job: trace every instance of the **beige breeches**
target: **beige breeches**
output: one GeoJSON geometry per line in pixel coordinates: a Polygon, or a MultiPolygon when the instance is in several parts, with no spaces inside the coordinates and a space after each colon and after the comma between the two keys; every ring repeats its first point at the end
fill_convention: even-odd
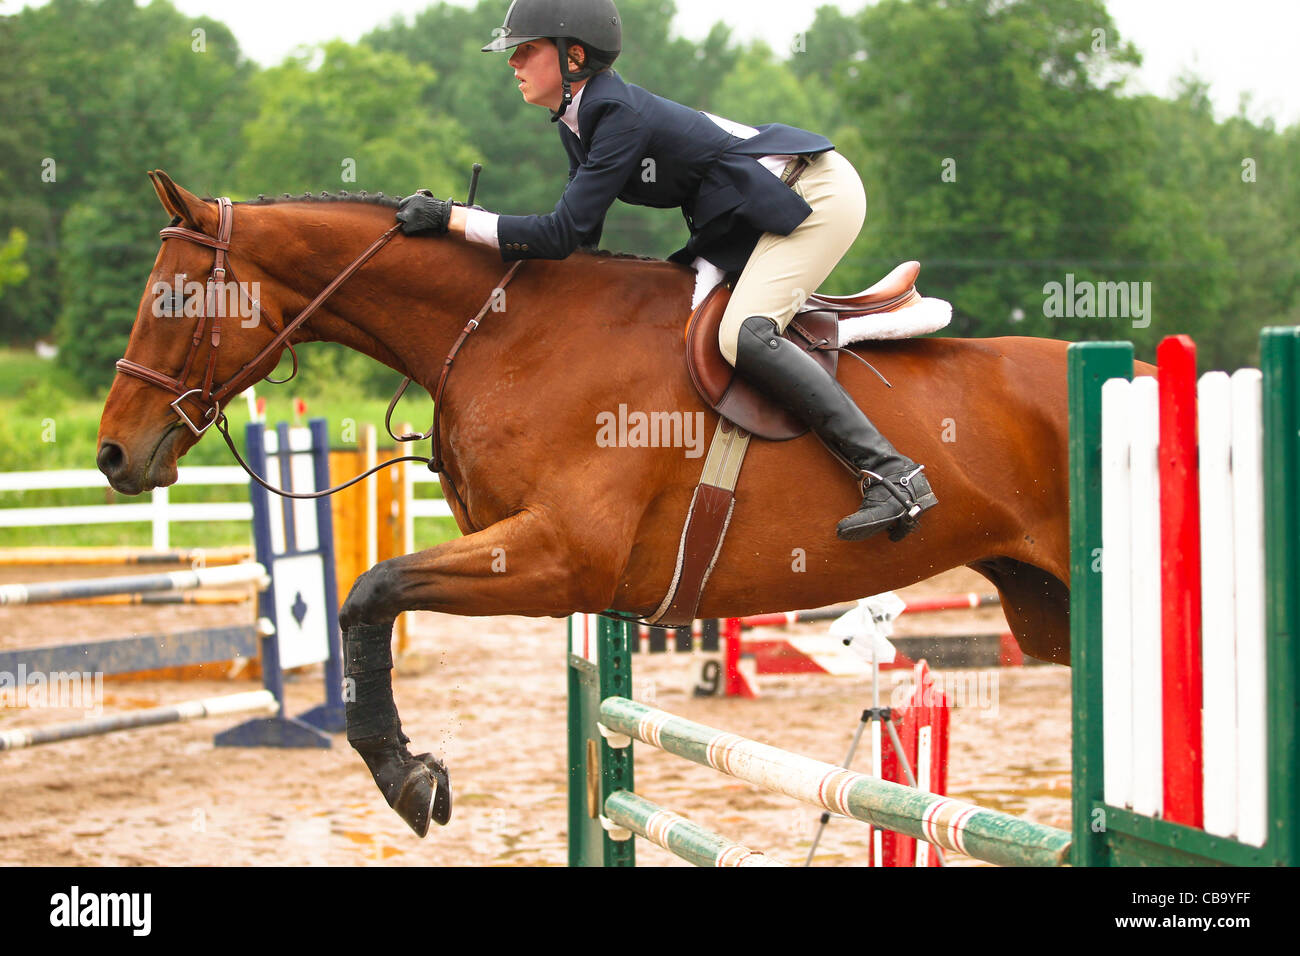
{"type": "Polygon", "coordinates": [[[792,188],[811,206],[811,214],[787,236],[763,233],[738,280],[720,326],[719,343],[724,357],[734,366],[739,328],[747,317],[761,315],[772,318],[783,331],[809,295],[815,292],[851,246],[865,220],[866,196],[859,175],[849,161],[834,150],[816,156],[792,188]]]}

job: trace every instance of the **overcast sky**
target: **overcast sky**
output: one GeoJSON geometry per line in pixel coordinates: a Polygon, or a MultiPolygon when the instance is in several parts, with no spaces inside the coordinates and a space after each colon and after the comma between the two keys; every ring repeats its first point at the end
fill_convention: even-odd
{"type": "MultiPolygon", "coordinates": [[[[1219,117],[1235,113],[1242,93],[1251,94],[1250,116],[1257,120],[1270,116],[1282,127],[1300,122],[1300,0],[1108,0],[1107,6],[1121,33],[1136,43],[1146,59],[1137,79],[1139,90],[1169,96],[1175,78],[1189,68],[1211,82],[1212,97],[1219,117]]],[[[191,15],[205,14],[230,25],[246,55],[264,65],[273,65],[300,44],[312,44],[338,37],[351,41],[397,15],[408,17],[431,4],[423,0],[172,0],[175,6],[191,15]]],[[[775,50],[788,50],[792,36],[808,27],[821,0],[678,0],[675,30],[691,38],[701,39],[717,20],[728,22],[739,39],[764,38],[775,50]]],[[[836,5],[848,12],[864,7],[864,0],[841,0],[836,5]]],[[[17,3],[0,3],[0,10],[14,10],[17,3]]],[[[501,0],[503,18],[509,0],[501,0]]]]}

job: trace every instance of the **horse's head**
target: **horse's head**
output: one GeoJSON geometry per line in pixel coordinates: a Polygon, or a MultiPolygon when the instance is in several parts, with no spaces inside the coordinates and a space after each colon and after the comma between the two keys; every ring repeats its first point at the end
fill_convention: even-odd
{"type": "MultiPolygon", "coordinates": [[[[404,240],[393,220],[394,198],[340,195],[240,204],[237,218],[229,200],[203,200],[179,186],[160,170],[149,174],[161,203],[172,217],[144,291],[126,350],[107,398],[99,429],[97,464],[115,490],[131,495],[176,482],[178,460],[215,424],[224,432],[222,410],[232,398],[272,373],[285,350],[302,341],[333,341],[365,354],[434,391],[445,372],[448,355],[488,311],[505,312],[503,288],[515,266],[505,276],[496,250],[452,238],[404,240]]],[[[531,269],[532,291],[513,286],[511,302],[525,303],[513,314],[524,316],[530,298],[543,288],[590,303],[594,286],[605,299],[594,315],[618,314],[626,295],[626,272],[606,275],[605,260],[582,259],[531,269]]],[[[493,355],[522,354],[540,340],[533,324],[496,318],[493,355]]],[[[641,278],[641,296],[662,296],[665,267],[688,288],[681,267],[656,263],[658,270],[641,278]]],[[[588,348],[578,328],[573,349],[588,348]]]]}
{"type": "Polygon", "coordinates": [[[227,400],[274,369],[283,346],[262,355],[279,326],[246,282],[261,275],[252,264],[235,257],[234,270],[227,250],[234,217],[228,201],[205,201],[181,187],[160,170],[149,174],[163,207],[173,216],[172,225],[162,230],[163,241],[141,299],[124,358],[117,363],[118,372],[108,396],[99,429],[97,464],[115,490],[131,495],[176,481],[177,462],[215,421],[227,400]]]}

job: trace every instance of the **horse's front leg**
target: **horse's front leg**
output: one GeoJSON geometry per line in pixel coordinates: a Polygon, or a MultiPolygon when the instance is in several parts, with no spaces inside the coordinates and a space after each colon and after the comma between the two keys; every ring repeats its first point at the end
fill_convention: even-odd
{"type": "Polygon", "coordinates": [[[543,520],[526,510],[476,533],[421,552],[383,561],[358,578],[341,610],[346,676],[354,685],[346,705],[347,739],[365,762],[389,804],[418,835],[425,836],[431,820],[446,825],[451,814],[451,791],[446,766],[431,754],[411,755],[391,691],[392,627],[397,614],[410,610],[428,610],[467,615],[531,614],[562,613],[568,601],[573,601],[571,564],[563,559],[555,536],[543,520]]]}

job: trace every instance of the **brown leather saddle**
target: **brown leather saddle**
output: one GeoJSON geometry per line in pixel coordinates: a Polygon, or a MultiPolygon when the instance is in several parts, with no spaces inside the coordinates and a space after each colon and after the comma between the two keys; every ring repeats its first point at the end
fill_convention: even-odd
{"type": "MultiPolygon", "coordinates": [[[[724,359],[718,344],[719,327],[732,293],[730,282],[716,286],[691,314],[686,331],[687,367],[693,383],[704,400],[723,417],[756,436],[771,440],[788,440],[804,434],[808,429],[794,416],[735,375],[735,369],[724,359]]],[[[851,297],[812,295],[789,324],[784,336],[809,353],[832,374],[836,374],[839,343],[838,320],[865,315],[895,311],[921,300],[914,284],[921,268],[919,262],[911,261],[901,264],[873,286],[851,297]]]]}

